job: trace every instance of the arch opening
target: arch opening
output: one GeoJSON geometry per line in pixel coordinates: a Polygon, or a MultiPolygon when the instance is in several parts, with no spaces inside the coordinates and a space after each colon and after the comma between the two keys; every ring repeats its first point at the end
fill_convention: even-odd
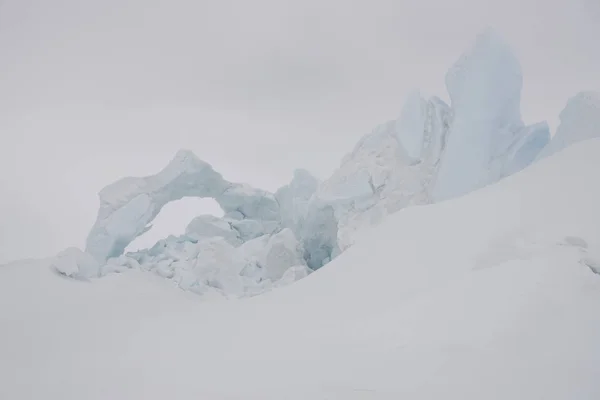
{"type": "Polygon", "coordinates": [[[160,240],[165,238],[170,235],[178,236],[184,234],[186,226],[196,217],[202,215],[212,215],[218,217],[222,217],[224,212],[215,199],[211,198],[185,197],[181,199],[167,203],[152,222],[152,228],[132,241],[125,249],[125,253],[146,249],[150,248],[160,240]]]}

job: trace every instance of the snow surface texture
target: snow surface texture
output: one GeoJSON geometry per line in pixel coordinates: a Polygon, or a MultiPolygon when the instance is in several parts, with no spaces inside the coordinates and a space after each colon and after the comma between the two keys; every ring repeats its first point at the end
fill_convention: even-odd
{"type": "MultiPolygon", "coordinates": [[[[304,269],[304,275],[323,266],[362,238],[388,215],[408,206],[433,203],[466,194],[517,172],[531,164],[548,144],[550,136],[546,122],[525,126],[519,113],[522,79],[520,65],[506,44],[490,30],[478,36],[472,49],[462,55],[447,73],[446,82],[451,101],[451,107],[435,96],[425,100],[417,90],[410,94],[398,119],[381,125],[362,138],[333,174],[322,183],[304,170],[297,170],[290,184],[273,193],[227,181],[209,165],[184,150],[160,173],[146,178],[125,178],[100,191],[101,205],[97,220],[88,238],[86,252],[92,255],[101,266],[95,271],[85,263],[77,276],[97,276],[131,267],[143,268],[175,281],[180,287],[202,293],[214,289],[228,295],[254,294],[273,286],[284,276],[286,268],[304,269]],[[122,256],[124,249],[133,239],[146,231],[154,218],[165,204],[185,196],[213,197],[225,211],[224,217],[200,216],[190,223],[183,236],[166,238],[151,249],[122,256]],[[280,239],[281,257],[264,256],[272,250],[267,244],[280,239]],[[213,271],[218,267],[198,267],[215,264],[215,256],[221,261],[219,274],[213,271]]],[[[597,96],[585,92],[571,101],[561,116],[563,123],[551,145],[559,148],[583,138],[597,136],[597,96]]],[[[64,270],[74,269],[71,260],[64,270]]]]}
{"type": "Polygon", "coordinates": [[[573,145],[496,184],[451,201],[409,208],[388,217],[365,238],[323,268],[294,284],[242,301],[215,301],[174,289],[156,275],[133,269],[90,282],[67,280],[48,268],[52,261],[31,262],[0,267],[0,398],[13,400],[126,399],[303,400],[424,399],[502,400],[506,399],[593,400],[600,398],[598,370],[600,359],[600,275],[593,270],[600,264],[600,139],[573,145]]]}

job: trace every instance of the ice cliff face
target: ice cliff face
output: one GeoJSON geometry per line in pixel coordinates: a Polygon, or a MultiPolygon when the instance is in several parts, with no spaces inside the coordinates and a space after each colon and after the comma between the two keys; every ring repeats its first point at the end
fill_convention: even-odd
{"type": "Polygon", "coordinates": [[[383,124],[361,139],[329,178],[321,182],[304,170],[297,170],[291,182],[274,193],[227,181],[208,164],[198,159],[190,151],[180,151],[166,168],[155,175],[142,178],[125,178],[108,186],[100,192],[100,211],[87,240],[86,253],[71,248],[58,256],[54,265],[57,271],[72,277],[91,277],[135,267],[153,271],[185,289],[204,294],[212,292],[236,296],[251,295],[299,279],[328,262],[351,245],[389,214],[411,205],[425,204],[459,196],[519,171],[539,157],[551,154],[573,142],[600,135],[600,95],[584,92],[571,100],[561,115],[561,126],[549,146],[549,128],[544,122],[525,127],[520,114],[521,70],[517,60],[506,44],[490,30],[478,36],[473,48],[460,57],[447,73],[446,83],[451,102],[450,106],[437,97],[424,98],[418,90],[409,95],[398,119],[383,124]],[[199,216],[190,222],[184,235],[161,240],[151,249],[122,255],[128,244],[151,227],[151,223],[164,205],[186,196],[215,198],[225,212],[225,217],[199,216]]]}
{"type": "MultiPolygon", "coordinates": [[[[374,131],[362,138],[351,153],[347,155],[332,176],[321,184],[311,201],[310,211],[314,214],[319,214],[315,209],[331,208],[330,218],[337,222],[337,230],[326,241],[331,251],[327,258],[333,258],[341,251],[352,245],[356,237],[366,227],[377,224],[385,216],[411,204],[423,204],[431,201],[431,189],[445,145],[451,114],[449,107],[439,98],[424,100],[418,92],[414,92],[408,99],[399,118],[377,127],[374,131]],[[406,147],[403,142],[409,143],[406,147]]],[[[323,216],[308,221],[307,235],[323,232],[310,224],[323,224],[323,216]]],[[[324,263],[315,254],[316,262],[312,266],[324,263]]],[[[306,246],[309,252],[313,246],[306,246]]]]}
{"type": "Polygon", "coordinates": [[[549,138],[549,131],[546,124],[539,124],[532,127],[525,127],[521,119],[520,110],[520,99],[522,84],[522,75],[519,63],[508,46],[490,30],[479,35],[472,50],[463,55],[451,68],[446,75],[446,85],[450,96],[453,116],[450,125],[444,154],[441,160],[436,183],[433,193],[434,200],[438,201],[458,196],[493,182],[525,166],[533,160],[520,157],[516,160],[510,155],[514,153],[526,154],[541,150],[549,138]],[[528,151],[522,146],[530,146],[528,151]]]}
{"type": "Polygon", "coordinates": [[[551,142],[542,152],[538,157],[541,158],[549,156],[579,141],[600,137],[600,93],[596,92],[587,91],[580,93],[568,100],[567,106],[560,114],[560,124],[551,142]]]}
{"type": "Polygon", "coordinates": [[[522,84],[520,65],[506,44],[491,31],[487,31],[478,36],[473,48],[462,56],[447,73],[446,82],[451,101],[451,107],[435,96],[426,100],[416,91],[409,95],[398,119],[381,126],[361,140],[352,153],[346,156],[338,170],[320,186],[315,196],[314,207],[332,206],[338,226],[336,237],[328,237],[327,246],[340,252],[349,247],[366,228],[377,223],[387,215],[409,205],[429,203],[456,197],[496,181],[529,165],[549,140],[549,129],[545,122],[526,127],[520,117],[520,96],[522,84]]]}

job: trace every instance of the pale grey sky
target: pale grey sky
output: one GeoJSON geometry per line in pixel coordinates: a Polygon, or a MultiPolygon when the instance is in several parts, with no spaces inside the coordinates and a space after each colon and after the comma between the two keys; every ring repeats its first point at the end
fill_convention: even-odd
{"type": "MultiPolygon", "coordinates": [[[[567,98],[584,89],[600,90],[600,0],[387,0],[353,1],[331,0],[278,1],[128,0],[0,0],[0,263],[11,259],[52,255],[68,245],[82,245],[98,208],[97,191],[122,176],[152,174],[164,166],[179,148],[189,148],[230,179],[273,190],[288,181],[295,167],[304,167],[321,177],[327,176],[360,137],[376,125],[397,116],[407,93],[414,87],[447,100],[443,74],[484,27],[492,26],[512,45],[522,64],[524,75],[522,110],[526,123],[547,119],[553,128],[567,98]]],[[[184,221],[199,212],[216,210],[212,203],[188,201],[175,204],[162,214],[149,241],[183,227],[184,221]]]]}

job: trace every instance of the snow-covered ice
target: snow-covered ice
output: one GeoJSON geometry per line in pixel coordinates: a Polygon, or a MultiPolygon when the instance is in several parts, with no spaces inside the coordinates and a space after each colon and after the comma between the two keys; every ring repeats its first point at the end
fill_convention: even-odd
{"type": "Polygon", "coordinates": [[[190,151],[181,149],[166,167],[152,176],[123,178],[101,189],[98,216],[88,235],[85,251],[71,246],[50,259],[0,265],[0,399],[151,399],[422,399],[570,399],[595,400],[600,398],[600,143],[600,93],[581,92],[569,100],[552,139],[547,122],[525,125],[520,110],[523,79],[519,62],[507,43],[491,30],[485,30],[445,74],[450,103],[415,90],[408,95],[396,119],[381,124],[360,139],[329,177],[320,181],[303,168],[295,171],[290,183],[273,192],[230,181],[190,151]],[[198,215],[190,221],[182,235],[168,236],[147,249],[124,253],[129,244],[147,231],[164,206],[185,197],[214,198],[224,216],[198,215]]]}
{"type": "Polygon", "coordinates": [[[586,91],[577,94],[568,101],[567,105],[560,115],[560,124],[551,142],[543,151],[539,156],[540,158],[548,156],[557,152],[567,147],[572,144],[583,140],[600,137],[600,93],[596,92],[586,91]]]}
{"type": "MultiPolygon", "coordinates": [[[[100,192],[100,207],[97,219],[87,239],[86,252],[94,256],[100,263],[111,257],[119,257],[130,242],[151,228],[150,224],[165,204],[186,197],[214,198],[225,211],[225,216],[235,213],[242,220],[264,220],[277,222],[279,217],[278,204],[273,195],[265,191],[242,184],[232,183],[226,180],[208,164],[198,159],[192,152],[181,150],[162,171],[155,175],[141,178],[126,177],[108,186],[100,192]]],[[[256,225],[242,232],[254,238],[264,232],[256,232],[256,225]]]]}
{"type": "MultiPolygon", "coordinates": [[[[600,275],[593,271],[600,261],[600,179],[600,138],[575,144],[499,182],[464,196],[437,204],[409,207],[386,218],[365,237],[324,267],[297,282],[249,299],[222,301],[175,289],[170,281],[137,268],[91,281],[66,279],[50,267],[54,260],[16,263],[0,267],[0,399],[33,399],[279,399],[547,399],[600,399],[600,382],[597,375],[600,358],[600,275]]],[[[301,277],[302,269],[295,268],[283,274],[301,277]]],[[[232,246],[223,239],[222,246],[232,246]]]]}
{"type": "MultiPolygon", "coordinates": [[[[498,181],[527,167],[536,160],[583,139],[598,136],[598,95],[590,92],[581,93],[571,100],[561,115],[561,125],[551,143],[548,124],[543,122],[525,126],[521,118],[520,104],[522,77],[520,64],[508,45],[493,30],[486,30],[476,38],[473,46],[459,58],[446,74],[446,84],[451,101],[449,106],[437,97],[424,98],[418,89],[409,94],[398,118],[380,125],[360,140],[330,177],[321,182],[305,170],[297,169],[290,183],[273,193],[244,184],[231,182],[189,151],[180,151],[166,168],[154,175],[140,178],[124,178],[101,190],[98,217],[88,237],[86,252],[96,259],[101,270],[98,275],[138,265],[170,279],[179,279],[181,288],[194,288],[200,283],[229,296],[228,288],[235,287],[235,294],[255,293],[276,283],[285,273],[282,263],[257,264],[249,261],[245,249],[252,248],[251,254],[268,252],[268,248],[258,249],[285,234],[286,251],[294,257],[282,257],[291,262],[286,267],[308,267],[308,271],[320,268],[361,240],[389,215],[409,206],[428,204],[454,198],[498,181]],[[199,216],[189,223],[185,236],[165,239],[152,248],[129,255],[121,254],[131,241],[151,228],[151,223],[165,204],[187,196],[214,198],[224,211],[224,217],[199,216]],[[193,267],[203,259],[203,245],[217,243],[230,255],[221,259],[224,273],[201,276],[208,270],[193,267]],[[185,280],[173,271],[185,270],[185,280]],[[251,266],[239,268],[248,262],[251,266]]],[[[82,266],[87,272],[78,274],[89,275],[89,264],[82,266]]],[[[67,267],[75,270],[76,262],[67,267]]]]}
{"type": "Polygon", "coordinates": [[[330,248],[338,248],[342,252],[357,241],[370,227],[379,223],[388,215],[410,205],[430,203],[456,197],[497,181],[530,165],[549,141],[549,128],[545,122],[525,126],[520,117],[520,101],[522,82],[521,68],[517,59],[507,44],[490,29],[478,36],[473,47],[458,59],[445,76],[451,100],[451,107],[435,96],[425,100],[418,91],[412,92],[408,97],[398,119],[382,125],[361,139],[353,151],[343,160],[339,169],[319,187],[312,202],[313,207],[332,207],[339,226],[335,236],[323,241],[330,248]]]}

